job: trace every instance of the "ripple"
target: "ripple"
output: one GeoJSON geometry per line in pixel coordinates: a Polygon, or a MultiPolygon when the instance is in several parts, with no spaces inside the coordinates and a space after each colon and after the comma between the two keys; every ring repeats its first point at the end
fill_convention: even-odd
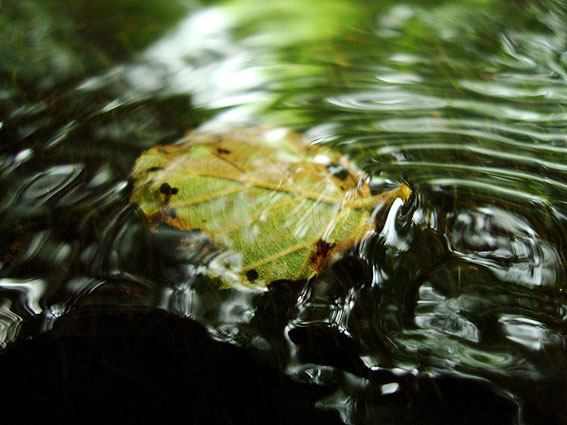
{"type": "Polygon", "coordinates": [[[0,290],[16,293],[20,298],[19,303],[29,315],[39,315],[43,310],[40,301],[44,294],[47,288],[47,282],[42,279],[16,279],[2,278],[0,281],[0,290]]]}
{"type": "Polygon", "coordinates": [[[488,122],[484,120],[466,119],[420,118],[399,118],[380,121],[376,124],[377,128],[393,133],[448,134],[479,137],[494,142],[521,149],[526,152],[545,152],[567,154],[567,136],[564,132],[556,131],[537,131],[533,128],[525,126],[511,125],[496,121],[488,122]],[[500,133],[509,134],[513,137],[503,137],[500,133]],[[529,139],[526,142],[520,139],[529,139]]]}
{"type": "Polygon", "coordinates": [[[39,207],[50,202],[55,198],[71,188],[85,167],[81,164],[68,164],[66,165],[53,166],[42,172],[38,173],[31,177],[24,183],[19,200],[22,204],[34,207],[39,207]]]}
{"type": "Polygon", "coordinates": [[[421,296],[417,304],[415,311],[415,323],[419,328],[435,330],[443,334],[464,339],[472,343],[476,343],[480,342],[480,331],[475,324],[462,315],[462,312],[466,312],[469,308],[470,301],[465,295],[458,298],[446,299],[439,294],[435,295],[435,291],[433,287],[427,284],[420,287],[420,294],[426,294],[426,297],[421,296]]]}
{"type": "Polygon", "coordinates": [[[472,152],[480,155],[478,157],[486,156],[492,158],[509,161],[512,163],[517,163],[537,166],[543,169],[549,169],[563,172],[567,170],[567,165],[550,161],[540,159],[527,154],[511,153],[503,152],[499,150],[483,148],[478,146],[471,145],[465,146],[460,146],[452,144],[443,143],[431,144],[421,144],[416,143],[405,145],[394,145],[378,149],[378,154],[388,154],[395,151],[401,151],[405,152],[415,150],[456,150],[460,152],[472,152]]]}
{"type": "Polygon", "coordinates": [[[326,100],[331,104],[346,109],[350,109],[372,111],[422,111],[439,109],[447,106],[447,101],[443,99],[421,95],[414,93],[404,91],[391,87],[384,87],[383,89],[371,92],[359,93],[355,93],[337,97],[331,97],[326,100]]]}
{"type": "Polygon", "coordinates": [[[517,101],[524,98],[549,99],[557,101],[567,101],[567,88],[556,83],[555,86],[550,79],[546,79],[538,84],[531,87],[524,81],[516,85],[508,81],[494,82],[496,81],[485,81],[463,80],[459,82],[460,86],[473,92],[485,95],[517,101]]]}
{"type": "MultiPolygon", "coordinates": [[[[425,370],[434,372],[451,371],[460,371],[464,373],[468,371],[480,371],[502,375],[508,374],[510,370],[522,369],[527,376],[534,376],[534,368],[527,361],[520,359],[505,351],[491,351],[462,344],[458,341],[446,337],[434,330],[422,330],[416,331],[406,330],[402,335],[395,335],[396,342],[399,346],[410,353],[428,357],[427,365],[425,370]]],[[[405,362],[400,362],[398,367],[405,368],[405,362]]]]}
{"type": "Polygon", "coordinates": [[[431,186],[437,189],[443,187],[450,189],[458,188],[459,189],[470,189],[469,193],[474,193],[483,192],[500,197],[505,197],[515,199],[542,207],[549,205],[548,199],[541,196],[526,193],[522,190],[503,187],[495,182],[484,182],[472,179],[456,178],[432,178],[427,181],[431,186]]]}
{"type": "Polygon", "coordinates": [[[554,246],[540,237],[525,218],[501,209],[492,207],[458,212],[449,215],[450,228],[448,232],[450,246],[453,252],[470,262],[486,266],[504,281],[532,286],[553,286],[558,283],[558,278],[561,274],[561,259],[554,246]]]}
{"type": "Polygon", "coordinates": [[[498,320],[503,332],[509,340],[527,347],[533,350],[538,351],[544,350],[549,345],[555,346],[562,345],[564,338],[559,334],[551,330],[544,324],[530,318],[512,315],[502,315],[498,320]]]}
{"type": "Polygon", "coordinates": [[[0,301],[0,349],[4,348],[16,339],[20,331],[21,325],[24,319],[13,311],[12,306],[12,301],[5,299],[0,301]]]}
{"type": "Polygon", "coordinates": [[[467,112],[498,119],[513,120],[535,123],[563,123],[567,117],[567,113],[555,109],[553,112],[541,112],[533,110],[523,109],[519,105],[516,107],[509,105],[505,105],[497,103],[482,102],[468,99],[466,100],[455,100],[448,103],[450,107],[463,110],[467,112]]]}

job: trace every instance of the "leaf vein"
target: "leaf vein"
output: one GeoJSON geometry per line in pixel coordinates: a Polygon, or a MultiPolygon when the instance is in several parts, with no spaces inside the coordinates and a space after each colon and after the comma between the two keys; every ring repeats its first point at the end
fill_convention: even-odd
{"type": "Polygon", "coordinates": [[[241,192],[253,186],[249,184],[246,184],[242,186],[234,189],[227,190],[223,192],[219,192],[198,198],[192,199],[191,200],[177,203],[170,203],[171,207],[177,208],[189,206],[201,203],[215,199],[221,197],[241,192]]]}

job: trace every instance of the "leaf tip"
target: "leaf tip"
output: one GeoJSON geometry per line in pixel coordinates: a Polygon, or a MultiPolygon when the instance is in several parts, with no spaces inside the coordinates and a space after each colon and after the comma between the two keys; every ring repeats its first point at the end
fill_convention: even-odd
{"type": "Polygon", "coordinates": [[[404,202],[411,196],[412,192],[412,191],[406,184],[402,183],[398,188],[399,196],[404,202]]]}

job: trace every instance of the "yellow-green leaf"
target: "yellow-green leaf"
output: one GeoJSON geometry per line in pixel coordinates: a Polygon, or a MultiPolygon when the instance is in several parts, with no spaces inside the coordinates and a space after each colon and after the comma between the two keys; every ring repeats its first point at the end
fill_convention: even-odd
{"type": "Polygon", "coordinates": [[[301,135],[281,129],[233,128],[222,134],[192,132],[178,144],[155,147],[143,153],[136,162],[133,174],[134,186],[131,201],[138,204],[152,224],[164,223],[182,230],[198,230],[207,235],[221,252],[208,264],[209,274],[220,279],[226,287],[235,284],[265,286],[276,280],[299,280],[314,277],[339,255],[372,234],[376,227],[371,211],[398,198],[407,199],[411,192],[403,183],[391,191],[372,196],[364,174],[339,153],[318,145],[308,145],[301,135]]]}

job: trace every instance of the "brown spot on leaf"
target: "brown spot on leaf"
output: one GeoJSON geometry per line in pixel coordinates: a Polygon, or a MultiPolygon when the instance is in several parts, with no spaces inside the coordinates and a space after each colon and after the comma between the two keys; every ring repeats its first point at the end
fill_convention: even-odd
{"type": "Polygon", "coordinates": [[[328,171],[335,177],[339,179],[344,181],[349,176],[349,172],[345,167],[340,164],[336,163],[330,163],[327,167],[328,171]]]}
{"type": "Polygon", "coordinates": [[[159,189],[161,193],[167,196],[171,194],[171,186],[167,183],[163,183],[160,187],[160,189],[159,189]]]}
{"type": "Polygon", "coordinates": [[[247,270],[246,275],[247,279],[252,282],[256,280],[258,277],[258,272],[254,269],[252,269],[248,271],[247,270]]]}
{"type": "Polygon", "coordinates": [[[321,239],[317,243],[316,248],[316,252],[312,255],[311,259],[311,263],[314,269],[318,271],[322,269],[332,254],[336,243],[329,243],[321,239]]]}
{"type": "Polygon", "coordinates": [[[177,194],[179,190],[177,189],[179,188],[172,188],[168,183],[164,183],[160,186],[159,190],[161,193],[165,195],[164,203],[168,204],[171,196],[177,194]]]}
{"type": "Polygon", "coordinates": [[[217,152],[220,154],[224,154],[227,155],[231,153],[231,151],[223,148],[218,147],[220,148],[217,148],[217,152]]]}

